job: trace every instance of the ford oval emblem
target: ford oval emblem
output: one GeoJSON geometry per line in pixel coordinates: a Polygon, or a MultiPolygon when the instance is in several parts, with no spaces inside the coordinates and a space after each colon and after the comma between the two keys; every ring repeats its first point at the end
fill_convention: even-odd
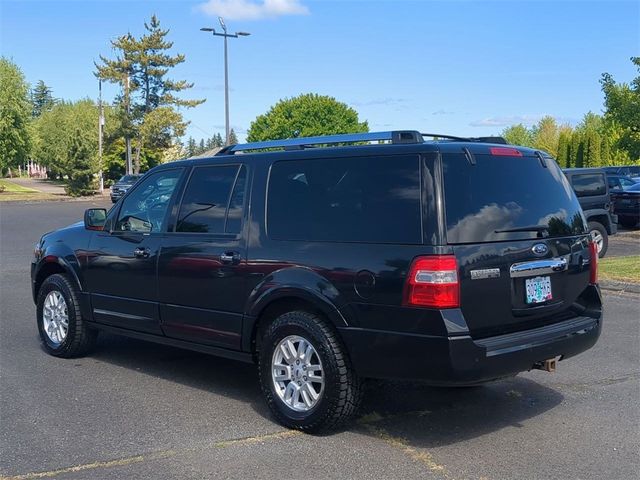
{"type": "Polygon", "coordinates": [[[547,254],[548,252],[548,248],[546,244],[542,243],[537,243],[532,247],[532,251],[534,255],[539,256],[543,256],[547,254]]]}

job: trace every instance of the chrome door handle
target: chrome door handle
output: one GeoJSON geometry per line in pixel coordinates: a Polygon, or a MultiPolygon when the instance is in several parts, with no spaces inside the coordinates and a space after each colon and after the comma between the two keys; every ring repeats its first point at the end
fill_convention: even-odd
{"type": "Polygon", "coordinates": [[[148,248],[145,248],[139,247],[135,249],[133,253],[136,258],[147,258],[150,256],[150,252],[148,248]]]}
{"type": "Polygon", "coordinates": [[[240,259],[240,255],[238,253],[234,252],[226,252],[221,254],[219,258],[222,263],[229,264],[235,264],[239,263],[240,259]]]}
{"type": "Polygon", "coordinates": [[[554,258],[552,259],[538,260],[513,264],[510,268],[510,274],[511,278],[525,277],[544,274],[556,273],[564,271],[568,269],[568,263],[566,258],[554,258]]]}

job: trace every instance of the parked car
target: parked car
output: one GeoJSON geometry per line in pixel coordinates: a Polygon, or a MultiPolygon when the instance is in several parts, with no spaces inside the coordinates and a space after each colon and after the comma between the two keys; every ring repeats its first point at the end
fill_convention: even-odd
{"type": "Polygon", "coordinates": [[[630,228],[636,227],[640,221],[640,182],[622,191],[614,191],[611,196],[614,205],[614,209],[619,218],[620,223],[624,226],[630,228]]]}
{"type": "Polygon", "coordinates": [[[212,158],[166,163],[151,170],[110,210],[88,209],[83,222],[47,234],[37,243],[31,273],[38,328],[45,351],[60,358],[88,354],[100,330],[258,364],[262,392],[274,416],[285,426],[311,431],[335,427],[353,416],[362,397],[363,378],[416,380],[435,385],[475,385],[533,369],[554,370],[557,362],[577,355],[595,345],[602,327],[602,302],[597,280],[597,252],[580,205],[565,176],[552,158],[532,149],[461,139],[426,141],[418,131],[396,131],[282,140],[229,146],[212,158]]]}
{"type": "Polygon", "coordinates": [[[636,182],[640,182],[640,165],[632,165],[628,166],[620,166],[602,167],[608,174],[613,174],[625,176],[632,178],[636,182]]]}
{"type": "Polygon", "coordinates": [[[600,168],[572,168],[563,170],[575,192],[588,222],[589,231],[598,248],[599,258],[605,257],[608,247],[608,237],[617,233],[617,216],[613,213],[608,183],[605,171],[600,168]]]}
{"type": "Polygon", "coordinates": [[[125,175],[112,185],[110,191],[110,195],[112,203],[116,203],[128,190],[130,188],[139,180],[142,175],[136,175],[133,174],[129,175],[125,175]]]}
{"type": "Polygon", "coordinates": [[[636,181],[631,177],[621,175],[611,174],[607,174],[606,178],[608,183],[610,193],[626,190],[631,187],[640,182],[636,181]]]}

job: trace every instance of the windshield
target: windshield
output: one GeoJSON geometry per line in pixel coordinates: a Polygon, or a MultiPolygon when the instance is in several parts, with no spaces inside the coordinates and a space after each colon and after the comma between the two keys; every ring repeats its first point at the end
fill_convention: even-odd
{"type": "Polygon", "coordinates": [[[137,181],[140,176],[141,175],[124,175],[124,176],[120,178],[119,182],[124,183],[132,183],[136,181],[137,181]]]}
{"type": "Polygon", "coordinates": [[[520,157],[476,155],[476,165],[471,165],[462,154],[444,154],[442,160],[444,179],[447,237],[450,244],[532,239],[585,233],[585,219],[577,199],[565,176],[554,161],[548,158],[545,169],[537,157],[520,157]]]}

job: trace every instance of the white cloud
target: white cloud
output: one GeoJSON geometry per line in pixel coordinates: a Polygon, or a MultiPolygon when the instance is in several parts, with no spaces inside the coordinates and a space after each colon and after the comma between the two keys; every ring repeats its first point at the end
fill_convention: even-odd
{"type": "Polygon", "coordinates": [[[305,6],[301,4],[301,0],[210,0],[197,6],[198,9],[208,15],[215,16],[219,16],[229,20],[258,20],[266,18],[274,18],[279,16],[292,15],[305,15],[309,14],[309,9],[305,6]]]}
{"type": "MultiPolygon", "coordinates": [[[[468,125],[475,127],[507,127],[512,125],[521,124],[530,127],[536,124],[544,117],[550,114],[524,114],[526,115],[504,116],[490,117],[480,120],[473,121],[468,125]]],[[[579,122],[577,119],[569,117],[562,117],[551,115],[559,125],[569,124],[567,125],[575,125],[579,122]]]]}
{"type": "Polygon", "coordinates": [[[520,116],[490,117],[472,122],[468,125],[476,127],[503,127],[521,123],[527,126],[531,126],[537,123],[544,115],[522,115],[520,116]]]}

